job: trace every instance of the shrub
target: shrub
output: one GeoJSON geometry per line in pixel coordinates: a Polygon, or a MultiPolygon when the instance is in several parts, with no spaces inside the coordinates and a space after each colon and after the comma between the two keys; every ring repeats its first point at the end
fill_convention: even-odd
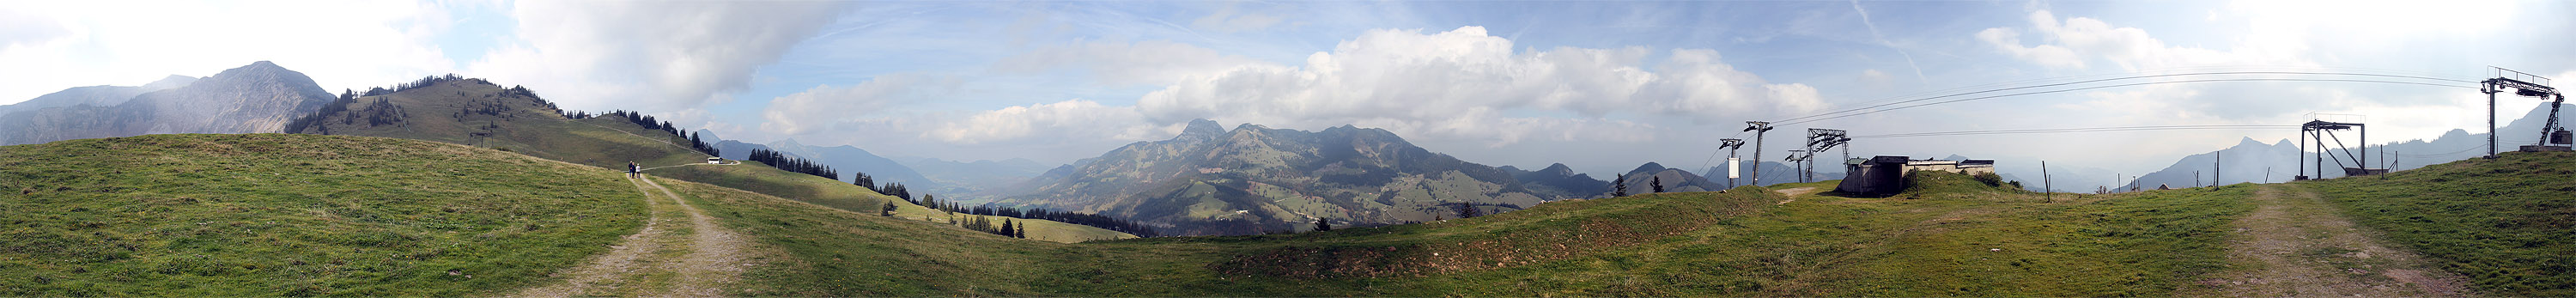
{"type": "Polygon", "coordinates": [[[2001,178],[1998,174],[1990,173],[1980,173],[1972,176],[1975,180],[1989,186],[2002,186],[2003,182],[2001,178]]]}

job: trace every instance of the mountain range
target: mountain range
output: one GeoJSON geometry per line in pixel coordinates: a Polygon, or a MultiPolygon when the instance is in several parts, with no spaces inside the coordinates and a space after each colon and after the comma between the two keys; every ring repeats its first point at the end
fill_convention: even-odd
{"type": "MultiPolygon", "coordinates": [[[[2183,187],[2212,185],[2211,179],[2218,184],[2254,182],[2283,182],[2293,178],[2305,163],[2309,173],[2317,170],[2318,157],[2310,153],[2303,161],[2299,141],[2283,140],[2268,144],[2248,138],[2229,148],[2182,157],[2172,165],[2158,171],[2139,176],[2121,188],[2153,189],[2159,186],[2183,187]]],[[[2340,168],[2366,162],[2370,167],[2402,170],[2484,156],[2488,135],[2455,128],[2429,141],[2421,139],[2365,145],[2368,149],[2349,153],[2337,148],[2323,160],[2323,178],[2344,177],[2340,168]]],[[[2550,105],[2541,105],[2528,112],[2522,117],[2496,129],[2501,134],[2496,149],[2506,152],[2538,142],[2541,128],[2549,117],[2550,105]]],[[[2359,138],[2356,131],[2334,131],[2341,138],[2359,138]]],[[[2560,124],[2576,118],[2561,112],[2560,124]]],[[[2576,111],[2576,105],[2564,105],[2562,111],[2576,111]]],[[[2327,142],[2335,142],[2337,137],[2328,137],[2327,142]]]]}
{"type": "Polygon", "coordinates": [[[175,76],[137,87],[99,86],[71,88],[24,102],[0,107],[0,145],[42,143],[61,140],[128,136],[168,133],[271,133],[283,131],[283,126],[294,118],[310,114],[334,97],[313,83],[311,78],[266,61],[260,61],[200,79],[175,76]]]}
{"type": "Polygon", "coordinates": [[[1294,229],[1321,219],[1343,225],[1378,225],[1457,218],[1464,208],[1485,214],[1520,209],[1548,200],[1589,197],[1592,193],[1554,187],[1528,187],[1507,171],[1428,151],[1382,129],[1341,126],[1313,132],[1243,124],[1228,132],[1212,121],[1202,119],[1189,122],[1182,133],[1168,140],[1132,143],[1098,156],[1045,172],[992,204],[1105,214],[1165,227],[1165,233],[1185,235],[1235,235],[1294,229]]]}

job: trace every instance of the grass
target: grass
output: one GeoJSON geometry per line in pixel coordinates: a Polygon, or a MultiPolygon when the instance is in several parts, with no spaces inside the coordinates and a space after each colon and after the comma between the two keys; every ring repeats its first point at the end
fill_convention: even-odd
{"type": "Polygon", "coordinates": [[[2576,296],[2576,178],[2576,152],[2532,153],[2513,152],[2496,159],[2471,159],[2398,172],[2382,177],[2358,177],[2299,182],[2292,184],[2320,193],[2358,223],[2385,233],[2387,241],[2416,250],[2435,260],[2443,270],[2466,275],[2481,294],[2504,296],[2576,296]]]}
{"type": "MultiPolygon", "coordinates": [[[[2167,294],[2195,276],[2222,269],[2229,222],[2250,210],[2246,186],[2109,195],[2066,195],[2047,203],[2036,194],[1986,186],[1957,175],[1927,174],[1918,199],[1801,196],[1793,200],[1758,186],[1719,192],[1649,194],[1620,198],[1553,202],[1510,213],[1421,224],[1284,235],[1158,238],[1067,244],[1019,241],[948,228],[941,224],[856,213],[701,184],[675,183],[674,188],[735,228],[783,250],[787,260],[746,274],[753,286],[737,294],[805,296],[1873,296],[2123,296],[2167,294]]],[[[1831,181],[1775,187],[1831,187],[1831,181]]]]}
{"type": "MultiPolygon", "coordinates": [[[[735,295],[757,296],[2128,296],[2169,294],[2196,276],[2223,269],[2229,223],[2249,211],[2250,185],[2106,195],[2061,195],[2054,201],[1947,173],[1921,173],[1904,195],[1890,198],[1851,198],[1820,194],[1787,197],[1764,187],[1553,202],[1487,217],[1284,235],[1162,238],[1062,243],[1013,239],[955,228],[938,213],[912,206],[892,218],[874,212],[884,199],[857,192],[817,193],[799,200],[709,183],[673,181],[667,185],[728,227],[780,252],[746,273],[735,295]]],[[[615,172],[454,145],[388,139],[299,135],[167,135],[6,147],[0,190],[17,189],[3,204],[11,247],[0,251],[0,281],[15,295],[157,295],[232,296],[316,295],[427,296],[489,295],[552,281],[545,274],[573,265],[634,229],[646,210],[615,172]]],[[[706,175],[765,182],[785,189],[822,187],[835,181],[796,174],[764,174],[755,166],[692,166],[706,175]]],[[[1774,186],[1829,188],[1837,181],[1774,186]]]]}
{"type": "Polygon", "coordinates": [[[612,171],[463,146],[397,139],[279,134],[219,135],[189,134],[61,141],[47,144],[0,147],[0,227],[0,296],[446,296],[491,295],[551,281],[549,274],[576,264],[639,228],[645,209],[638,192],[612,171]]]}

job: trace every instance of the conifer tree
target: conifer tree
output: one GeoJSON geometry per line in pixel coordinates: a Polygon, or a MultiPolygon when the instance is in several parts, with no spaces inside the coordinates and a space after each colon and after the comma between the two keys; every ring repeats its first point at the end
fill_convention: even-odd
{"type": "Polygon", "coordinates": [[[1620,174],[1613,180],[1614,188],[1614,192],[1612,193],[1612,197],[1624,197],[1628,195],[1625,181],[1628,174],[1620,174]]]}
{"type": "Polygon", "coordinates": [[[1654,193],[1660,193],[1665,192],[1665,188],[1661,182],[1660,176],[1653,176],[1650,185],[1654,193]]]}
{"type": "Polygon", "coordinates": [[[1462,203],[1457,210],[1458,215],[1460,219],[1471,218],[1481,216],[1480,210],[1474,207],[1473,203],[1462,203]]]}
{"type": "Polygon", "coordinates": [[[1319,232],[1324,231],[1328,231],[1332,230],[1332,228],[1326,219],[1319,217],[1315,224],[1315,231],[1319,232]]]}
{"type": "Polygon", "coordinates": [[[882,211],[884,216],[893,216],[895,211],[897,210],[897,207],[889,202],[883,203],[882,211]]]}

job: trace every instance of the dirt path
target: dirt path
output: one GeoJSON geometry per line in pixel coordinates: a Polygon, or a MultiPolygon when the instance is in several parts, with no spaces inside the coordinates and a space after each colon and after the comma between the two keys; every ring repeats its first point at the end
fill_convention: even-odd
{"type": "Polygon", "coordinates": [[[1817,191],[1815,187],[1800,187],[1798,188],[1792,188],[1788,189],[1774,190],[1776,192],[1783,195],[1786,198],[1774,205],[1782,205],[1794,201],[1795,198],[1799,196],[1817,191]]]}
{"type": "Polygon", "coordinates": [[[2231,244],[2228,259],[2234,268],[2217,273],[2177,292],[2176,296],[2289,297],[2359,296],[2379,297],[2466,296],[2466,278],[2435,269],[2415,254],[2389,248],[2341,215],[2316,194],[2291,186],[2273,184],[2261,186],[2250,200],[2258,206],[2255,211],[2234,223],[2238,236],[2231,244]]]}
{"type": "Polygon", "coordinates": [[[609,252],[593,258],[582,265],[556,274],[572,276],[564,282],[525,290],[510,296],[519,297],[628,296],[706,297],[723,295],[722,289],[737,281],[739,274],[751,265],[746,257],[747,239],[718,225],[708,216],[666,188],[648,179],[631,179],[630,183],[646,194],[650,216],[644,228],[637,233],[627,236],[609,252]]]}
{"type": "Polygon", "coordinates": [[[693,297],[707,297],[721,295],[721,290],[737,281],[740,274],[750,266],[747,250],[749,238],[724,228],[714,222],[713,218],[683,200],[670,190],[646,178],[644,183],[660,191],[686,212],[692,225],[698,232],[694,234],[691,245],[694,249],[679,264],[680,279],[678,285],[667,292],[670,296],[693,297]]]}

